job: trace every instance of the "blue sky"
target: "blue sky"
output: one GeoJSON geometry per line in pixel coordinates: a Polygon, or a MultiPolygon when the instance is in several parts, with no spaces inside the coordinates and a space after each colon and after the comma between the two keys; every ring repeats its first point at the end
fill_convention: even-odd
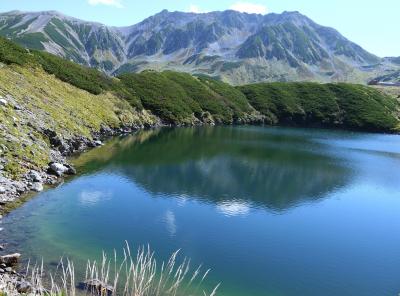
{"type": "Polygon", "coordinates": [[[205,12],[218,10],[233,9],[244,11],[265,13],[272,12],[277,13],[296,10],[301,12],[320,24],[333,27],[340,31],[344,36],[357,43],[369,51],[380,56],[400,56],[400,40],[398,31],[400,27],[400,0],[373,1],[369,0],[333,0],[329,1],[315,0],[246,0],[242,1],[238,0],[136,0],[0,0],[0,11],[3,12],[16,9],[26,11],[57,10],[65,14],[86,20],[95,21],[114,26],[125,26],[134,24],[153,14],[157,13],[163,9],[185,11],[205,12]]]}

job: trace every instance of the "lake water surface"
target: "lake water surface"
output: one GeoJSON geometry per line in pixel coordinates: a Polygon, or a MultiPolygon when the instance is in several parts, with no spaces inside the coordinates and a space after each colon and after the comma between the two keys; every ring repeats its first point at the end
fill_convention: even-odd
{"type": "Polygon", "coordinates": [[[222,282],[218,295],[226,296],[251,295],[259,296],[276,295],[394,296],[400,293],[400,136],[282,128],[246,127],[204,127],[143,131],[131,136],[118,138],[75,159],[75,165],[82,174],[53,189],[45,191],[3,219],[4,235],[10,244],[9,248],[23,253],[25,257],[44,258],[46,264],[56,261],[63,255],[67,255],[77,262],[98,258],[102,250],[121,249],[126,239],[132,248],[149,243],[161,260],[177,249],[192,259],[194,265],[201,264],[212,269],[207,282],[211,286],[222,282]]]}

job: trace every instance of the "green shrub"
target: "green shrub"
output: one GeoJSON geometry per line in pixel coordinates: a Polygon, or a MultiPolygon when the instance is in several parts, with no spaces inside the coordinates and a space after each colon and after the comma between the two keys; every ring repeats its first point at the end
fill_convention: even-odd
{"type": "Polygon", "coordinates": [[[366,86],[341,83],[337,84],[302,83],[259,83],[257,84],[249,85],[238,87],[246,96],[251,105],[265,115],[272,124],[280,124],[329,127],[342,127],[352,129],[356,129],[374,131],[393,131],[397,126],[399,121],[394,114],[399,106],[395,99],[385,95],[376,90],[366,86]]]}
{"type": "Polygon", "coordinates": [[[27,50],[13,42],[12,42],[5,38],[1,37],[0,38],[0,62],[7,64],[13,64],[24,65],[28,63],[34,63],[34,60],[33,56],[29,54],[27,50]]]}
{"type": "Polygon", "coordinates": [[[162,73],[151,71],[145,71],[139,74],[123,74],[119,76],[119,78],[129,92],[139,97],[144,107],[150,110],[168,123],[178,124],[183,123],[190,123],[189,121],[193,114],[197,115],[201,113],[201,109],[198,103],[188,96],[184,89],[180,85],[169,79],[162,73]]]}

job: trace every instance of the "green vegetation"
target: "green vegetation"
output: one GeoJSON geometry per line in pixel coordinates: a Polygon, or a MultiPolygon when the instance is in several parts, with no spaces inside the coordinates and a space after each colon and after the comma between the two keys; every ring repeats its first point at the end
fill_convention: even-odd
{"type": "Polygon", "coordinates": [[[207,121],[211,116],[214,122],[219,123],[231,124],[239,121],[247,115],[251,115],[254,111],[248,103],[244,95],[239,91],[233,87],[227,84],[208,77],[195,77],[189,74],[170,71],[159,72],[151,71],[145,71],[139,74],[122,74],[119,77],[126,87],[133,93],[137,94],[145,108],[149,109],[168,123],[177,124],[187,124],[194,123],[196,120],[207,121]]]}
{"type": "Polygon", "coordinates": [[[34,58],[30,55],[29,55],[27,50],[16,44],[4,38],[0,37],[0,62],[7,64],[14,64],[23,65],[34,62],[34,58]]]}
{"type": "Polygon", "coordinates": [[[30,52],[5,39],[0,38],[0,62],[41,68],[61,80],[97,96],[104,93],[109,92],[126,101],[137,110],[147,109],[160,118],[163,122],[174,125],[189,125],[199,123],[221,123],[228,124],[244,122],[258,122],[262,119],[269,124],[333,127],[374,131],[394,132],[399,129],[399,102],[395,99],[369,87],[342,83],[337,84],[299,83],[261,83],[236,87],[230,85],[206,76],[193,76],[189,74],[170,71],[159,72],[147,71],[137,74],[122,74],[116,78],[110,77],[94,69],[85,67],[44,52],[34,50],[30,52]]]}
{"type": "Polygon", "coordinates": [[[119,77],[126,87],[133,93],[137,94],[145,108],[150,110],[168,123],[180,123],[187,124],[191,122],[192,113],[197,115],[201,113],[201,109],[198,103],[188,96],[184,89],[177,83],[169,79],[165,73],[161,73],[150,71],[145,71],[139,74],[124,74],[119,77]]]}
{"type": "Polygon", "coordinates": [[[67,82],[77,87],[88,91],[94,94],[100,94],[102,91],[110,89],[112,84],[112,79],[105,75],[94,69],[83,67],[79,65],[69,61],[61,59],[55,56],[45,52],[35,52],[35,55],[38,61],[46,72],[53,74],[58,78],[63,81],[67,82]]]}
{"type": "Polygon", "coordinates": [[[42,43],[48,41],[48,39],[42,34],[44,33],[32,33],[28,34],[24,34],[23,36],[18,37],[14,39],[15,41],[16,42],[28,48],[39,50],[44,50],[45,48],[42,43]]]}
{"type": "Polygon", "coordinates": [[[399,121],[397,115],[399,104],[391,97],[383,94],[376,90],[366,86],[340,83],[336,84],[301,83],[262,83],[239,87],[249,100],[250,104],[265,115],[270,124],[300,125],[305,126],[340,127],[361,130],[376,131],[393,131],[398,127],[399,121]]]}

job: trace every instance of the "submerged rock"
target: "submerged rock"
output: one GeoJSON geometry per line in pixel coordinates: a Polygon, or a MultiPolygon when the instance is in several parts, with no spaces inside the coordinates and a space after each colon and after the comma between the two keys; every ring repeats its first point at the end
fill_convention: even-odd
{"type": "Polygon", "coordinates": [[[6,256],[0,256],[0,262],[1,264],[5,264],[6,266],[10,266],[14,265],[18,263],[19,259],[21,256],[21,254],[17,253],[13,253],[15,254],[4,255],[6,256]]]}
{"type": "Polygon", "coordinates": [[[83,290],[87,291],[92,295],[110,296],[113,295],[114,288],[112,286],[105,283],[97,279],[90,279],[80,283],[78,287],[83,290]]]}
{"type": "Polygon", "coordinates": [[[30,292],[32,288],[31,284],[23,279],[16,284],[16,288],[19,293],[21,293],[25,294],[30,292]]]}

